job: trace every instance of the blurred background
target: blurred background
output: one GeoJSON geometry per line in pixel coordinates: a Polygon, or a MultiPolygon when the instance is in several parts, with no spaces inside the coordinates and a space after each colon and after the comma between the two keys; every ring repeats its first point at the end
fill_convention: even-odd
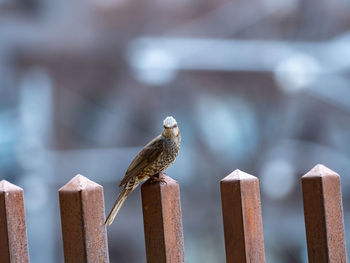
{"type": "MultiPolygon", "coordinates": [[[[104,187],[106,210],[110,209],[119,191],[117,186],[134,155],[150,140],[161,132],[163,119],[170,114],[177,119],[182,135],[182,146],[179,157],[167,174],[180,182],[183,215],[186,262],[225,262],[224,242],[219,187],[219,180],[238,168],[260,178],[266,259],[272,263],[306,262],[307,257],[300,181],[300,177],[318,163],[322,163],[339,173],[342,177],[345,224],[348,242],[350,231],[350,88],[350,0],[283,0],[246,0],[175,0],[128,0],[0,0],[0,177],[24,188],[30,255],[32,263],[63,262],[63,256],[57,190],[79,172],[104,187]]],[[[111,262],[145,262],[141,200],[139,188],[129,197],[108,233],[111,262]]]]}

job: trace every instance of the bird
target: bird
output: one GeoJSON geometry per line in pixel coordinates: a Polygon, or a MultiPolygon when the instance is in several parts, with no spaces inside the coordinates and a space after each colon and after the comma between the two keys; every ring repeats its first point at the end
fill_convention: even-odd
{"type": "Polygon", "coordinates": [[[108,226],[112,224],[118,212],[128,196],[137,186],[147,179],[151,178],[152,182],[159,182],[164,183],[163,172],[172,165],[176,158],[177,158],[181,143],[180,131],[176,121],[172,116],[167,116],[163,122],[163,129],[162,133],[147,144],[136,156],[132,161],[118,187],[123,187],[117,199],[104,224],[108,226]]]}

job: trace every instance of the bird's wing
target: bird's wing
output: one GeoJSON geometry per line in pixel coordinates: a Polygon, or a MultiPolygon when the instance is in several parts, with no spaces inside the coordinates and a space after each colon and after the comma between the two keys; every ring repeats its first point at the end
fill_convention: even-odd
{"type": "Polygon", "coordinates": [[[162,152],[163,150],[163,143],[161,137],[161,135],[160,135],[154,139],[145,146],[137,155],[133,160],[129,166],[124,177],[121,181],[119,186],[124,186],[130,179],[131,178],[140,174],[146,167],[157,159],[162,152]]]}

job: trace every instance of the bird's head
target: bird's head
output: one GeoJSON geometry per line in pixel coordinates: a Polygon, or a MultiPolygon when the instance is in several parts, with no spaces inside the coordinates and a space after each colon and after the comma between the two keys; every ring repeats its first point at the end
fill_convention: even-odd
{"type": "Polygon", "coordinates": [[[178,137],[180,132],[179,133],[179,128],[178,128],[176,120],[171,116],[167,116],[163,122],[163,125],[164,129],[162,133],[163,136],[167,138],[173,138],[178,137]]]}

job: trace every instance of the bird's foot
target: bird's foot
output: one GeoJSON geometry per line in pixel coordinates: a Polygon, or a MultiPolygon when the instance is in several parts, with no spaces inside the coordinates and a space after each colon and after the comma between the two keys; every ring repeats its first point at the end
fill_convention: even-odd
{"type": "Polygon", "coordinates": [[[164,177],[165,173],[160,173],[156,174],[152,176],[151,175],[150,181],[151,179],[151,183],[160,182],[160,184],[167,184],[167,182],[166,182],[164,177]]]}

